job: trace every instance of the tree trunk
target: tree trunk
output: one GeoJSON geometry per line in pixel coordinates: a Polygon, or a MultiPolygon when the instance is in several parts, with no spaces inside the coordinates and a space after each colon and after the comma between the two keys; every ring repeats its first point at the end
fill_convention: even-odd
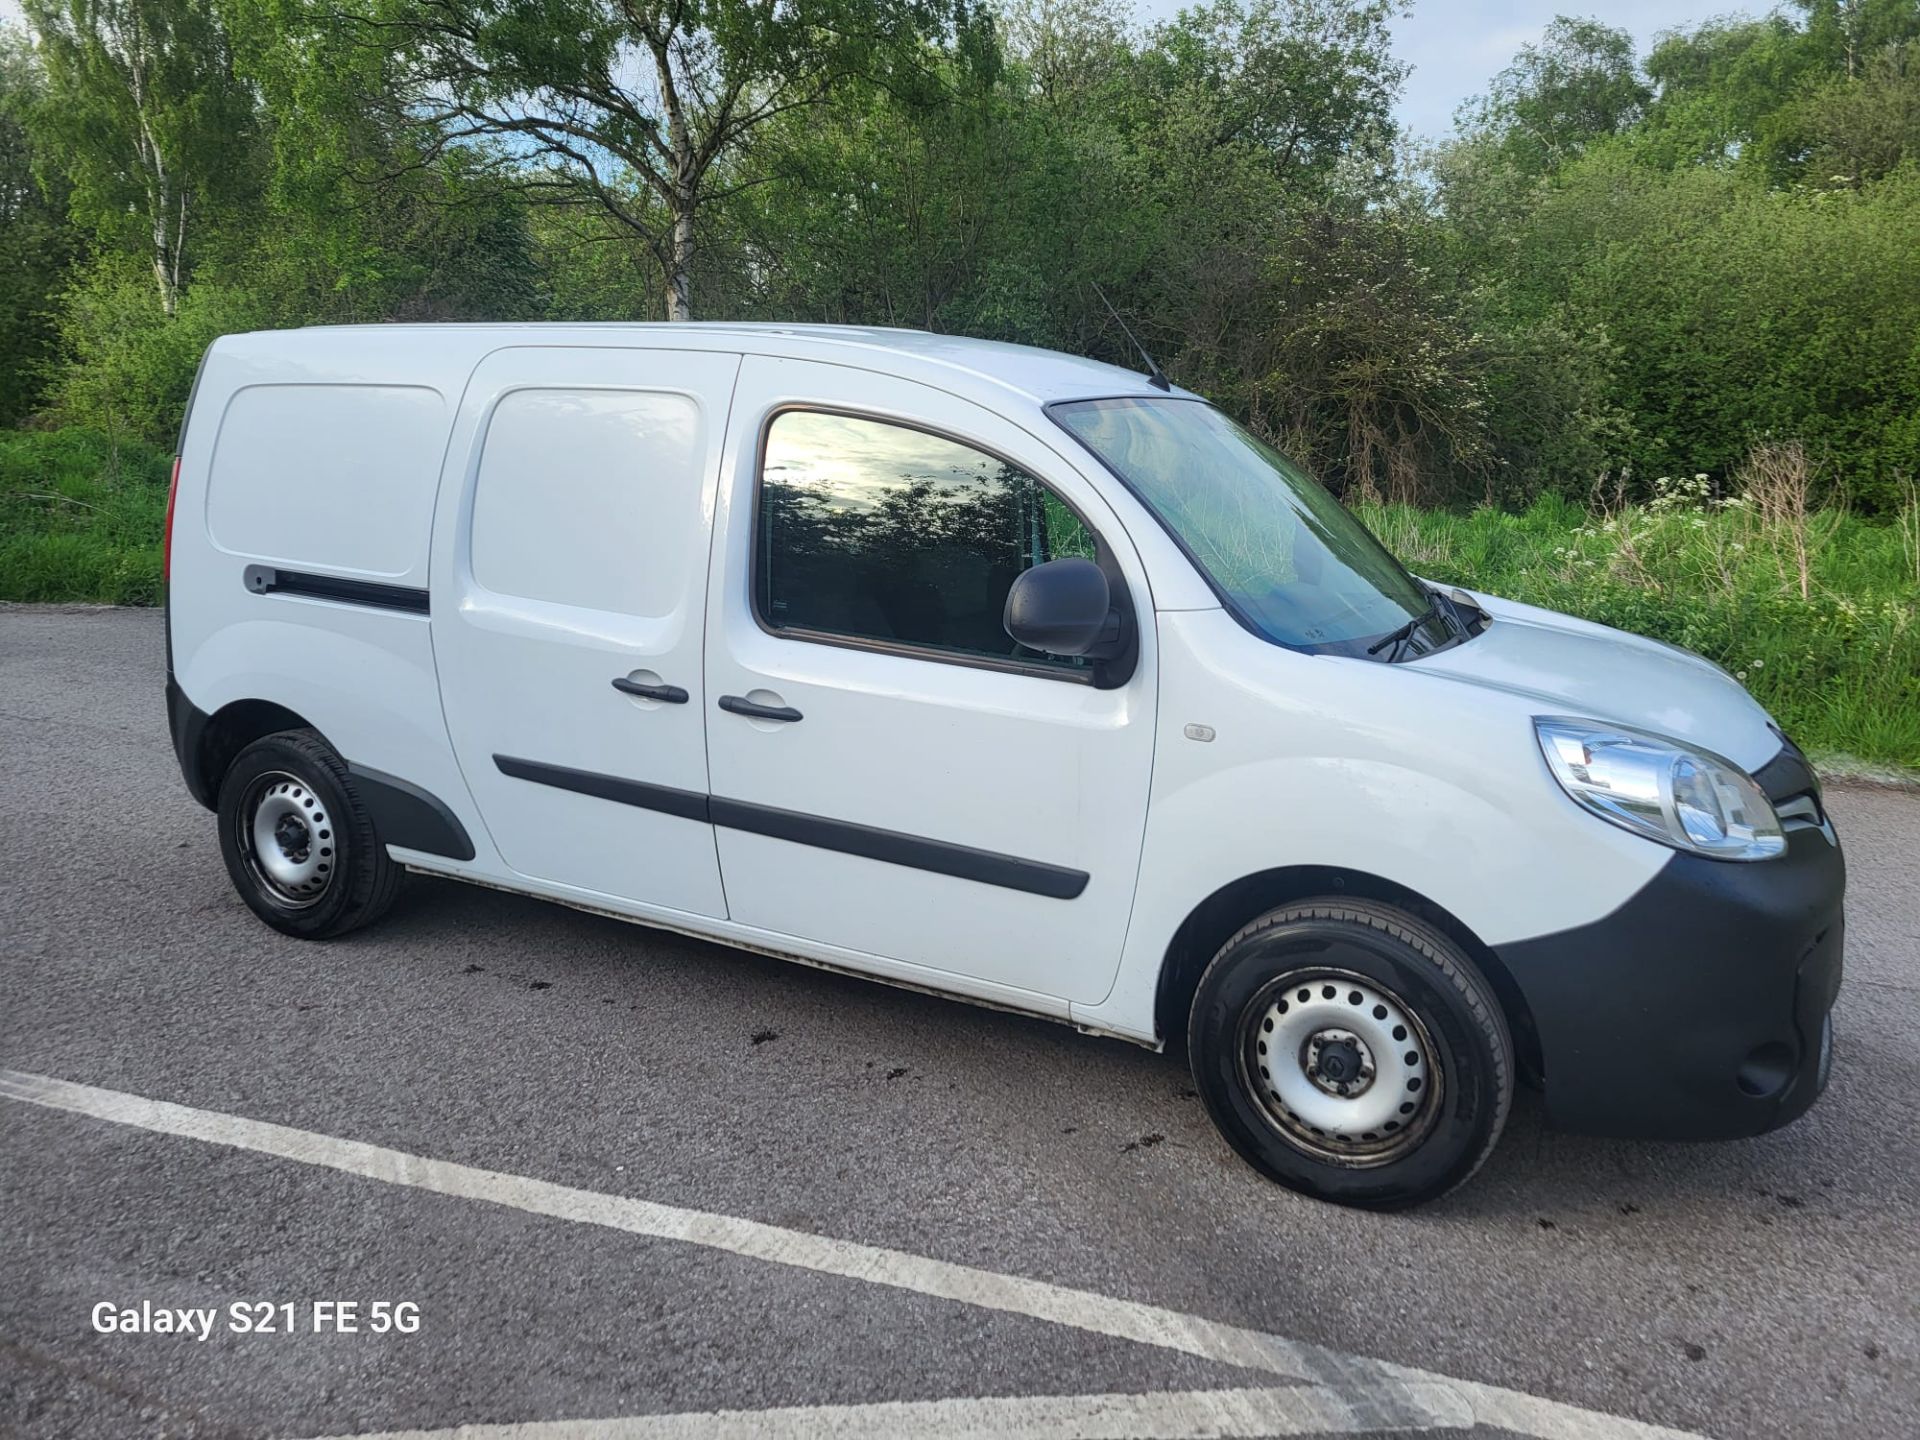
{"type": "Polygon", "coordinates": [[[172,217],[168,212],[172,208],[164,175],[160,179],[158,204],[152,219],[153,252],[152,263],[164,314],[171,317],[177,313],[179,298],[180,262],[179,250],[184,241],[184,196],[180,203],[180,232],[176,237],[172,217]]]}
{"type": "Polygon", "coordinates": [[[163,311],[169,317],[176,315],[179,301],[186,227],[186,192],[182,186],[176,195],[176,184],[169,171],[166,157],[149,122],[147,110],[146,56],[138,43],[129,45],[128,84],[138,126],[137,153],[144,175],[153,246],[152,263],[163,311]]]}
{"type": "Polygon", "coordinates": [[[691,304],[692,263],[694,252],[694,204],[690,196],[676,197],[672,222],[671,246],[666,289],[667,319],[672,322],[687,322],[693,319],[691,304]]]}

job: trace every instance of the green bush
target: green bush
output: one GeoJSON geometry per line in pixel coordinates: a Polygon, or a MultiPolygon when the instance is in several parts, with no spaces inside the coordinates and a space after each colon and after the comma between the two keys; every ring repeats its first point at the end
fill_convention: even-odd
{"type": "MultiPolygon", "coordinates": [[[[1607,397],[1624,420],[1604,449],[1651,477],[1683,463],[1725,480],[1757,442],[1792,437],[1806,442],[1831,490],[1864,509],[1891,513],[1900,503],[1902,481],[1920,472],[1920,189],[1920,168],[1910,165],[1862,190],[1768,192],[1726,171],[1700,168],[1663,173],[1645,166],[1623,145],[1589,156],[1547,193],[1514,238],[1508,305],[1550,307],[1584,331],[1606,336],[1603,370],[1607,397]]],[[[1572,493],[1583,494],[1595,472],[1543,454],[1572,493]]],[[[1504,411],[1499,424],[1510,443],[1524,438],[1525,426],[1504,411]]]]}
{"type": "Polygon", "coordinates": [[[205,349],[222,334],[254,328],[263,318],[247,291],[211,282],[197,284],[182,297],[177,315],[167,316],[156,301],[152,278],[116,259],[87,271],[66,295],[60,318],[60,340],[68,362],[57,375],[51,402],[56,417],[70,424],[155,445],[171,445],[181,420],[194,374],[205,349]]]}
{"type": "Polygon", "coordinates": [[[100,431],[70,428],[51,432],[0,432],[0,599],[16,601],[85,601],[122,604],[153,604],[161,598],[163,533],[171,455],[137,441],[115,440],[100,431]]]}

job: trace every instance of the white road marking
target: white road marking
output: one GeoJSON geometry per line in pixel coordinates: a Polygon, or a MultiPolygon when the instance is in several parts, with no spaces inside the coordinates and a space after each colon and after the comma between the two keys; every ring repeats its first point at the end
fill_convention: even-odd
{"type": "MultiPolygon", "coordinates": [[[[386,1432],[331,1440],[803,1440],[896,1440],[903,1435],[938,1440],[1122,1440],[1145,1436],[1163,1440],[1226,1440],[1230,1437],[1366,1434],[1381,1428],[1320,1387],[1294,1387],[1063,1396],[962,1398],[946,1400],[668,1414],[584,1420],[545,1421],[386,1432]]],[[[1445,1386],[1407,1387],[1404,1396],[1411,1409],[1408,1418],[1391,1426],[1397,1432],[1454,1428],[1471,1421],[1445,1386]]]]}
{"type": "Polygon", "coordinates": [[[1549,1440],[1700,1440],[1697,1436],[1536,1396],[1340,1352],[1139,1302],[710,1212],[594,1192],[24,1072],[0,1069],[0,1096],[146,1130],[286,1159],[382,1182],[711,1249],[1044,1321],[1314,1384],[1335,1392],[1360,1422],[1380,1428],[1418,1426],[1418,1406],[1401,1403],[1406,1387],[1444,1387],[1463,1402],[1462,1418],[1549,1440]]]}

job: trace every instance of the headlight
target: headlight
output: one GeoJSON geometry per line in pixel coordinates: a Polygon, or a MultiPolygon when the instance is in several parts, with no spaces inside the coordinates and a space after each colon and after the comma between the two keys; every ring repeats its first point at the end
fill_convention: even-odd
{"type": "Polygon", "coordinates": [[[1772,858],[1785,852],[1786,841],[1771,803],[1750,776],[1725,759],[1658,735],[1595,721],[1539,716],[1534,723],[1541,748],[1557,781],[1574,800],[1603,819],[1660,843],[1714,858],[1747,861],[1772,858]]]}

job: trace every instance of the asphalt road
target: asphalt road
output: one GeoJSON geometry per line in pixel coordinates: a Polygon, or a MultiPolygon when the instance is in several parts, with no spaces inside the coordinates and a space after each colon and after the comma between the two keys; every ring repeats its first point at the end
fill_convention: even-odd
{"type": "Polygon", "coordinates": [[[256,923],[229,888],[208,816],[183,791],[164,731],[160,618],[135,611],[0,609],[0,1071],[0,1200],[0,1434],[313,1436],[520,1422],[528,1439],[600,1433],[624,1416],[630,1433],[1260,1433],[1219,1418],[1250,1406],[1289,1430],[1427,1429],[1477,1414],[1481,1433],[1628,1434],[1567,1406],[1727,1437],[1913,1434],[1920,1390],[1920,797],[1868,789],[1831,793],[1853,875],[1834,1083],[1805,1121],[1759,1141],[1706,1147],[1607,1142],[1550,1133],[1524,1096],[1499,1151],[1471,1187],[1415,1214],[1374,1217],[1317,1205],[1263,1182],[1217,1140],[1183,1072],[1169,1059],[1064,1029],[784,964],[452,882],[414,880],[386,924],[328,946],[285,940],[256,923]],[[192,1307],[258,1301],[299,1306],[297,1334],[100,1335],[89,1320],[97,1303],[192,1307]],[[413,1301],[416,1333],[305,1334],[314,1299],[413,1301]],[[1396,1365],[1459,1383],[1395,1390],[1396,1365]]]}

